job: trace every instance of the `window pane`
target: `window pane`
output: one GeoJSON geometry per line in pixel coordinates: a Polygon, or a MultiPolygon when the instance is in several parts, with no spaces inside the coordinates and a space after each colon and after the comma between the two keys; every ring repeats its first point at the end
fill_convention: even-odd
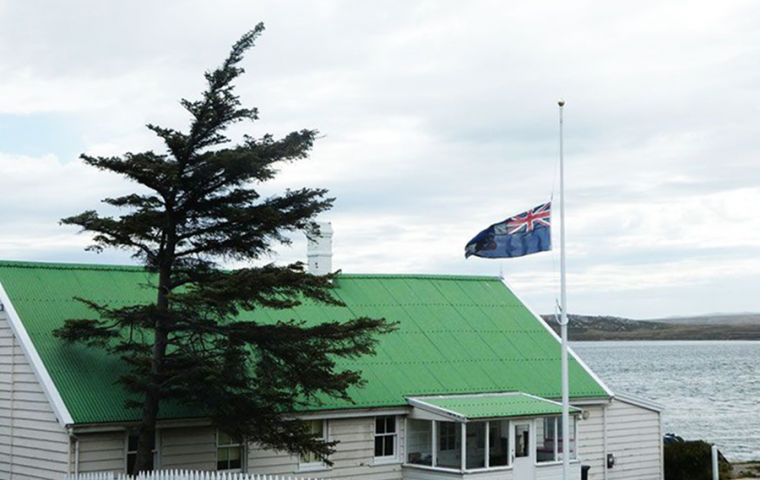
{"type": "Polygon", "coordinates": [[[132,475],[135,473],[134,470],[136,459],[136,454],[128,454],[127,457],[127,473],[128,475],[132,475]]]}
{"type": "Polygon", "coordinates": [[[529,439],[530,429],[530,424],[515,424],[515,457],[526,457],[530,456],[530,443],[529,439]]]}
{"type": "Polygon", "coordinates": [[[509,441],[509,423],[506,419],[499,421],[490,421],[489,444],[489,464],[491,467],[504,466],[508,465],[509,441]]]}
{"type": "Polygon", "coordinates": [[[231,461],[238,460],[241,458],[241,449],[238,447],[231,447],[227,450],[229,450],[228,456],[231,461]]]}
{"type": "Polygon", "coordinates": [[[384,451],[383,437],[379,436],[375,436],[375,457],[379,457],[384,456],[383,449],[384,451]]]}
{"type": "Polygon", "coordinates": [[[436,454],[437,457],[436,466],[448,468],[461,468],[461,424],[456,422],[437,422],[438,434],[438,448],[436,454]]]}
{"type": "Polygon", "coordinates": [[[395,428],[396,424],[395,417],[393,416],[388,416],[390,417],[386,417],[386,433],[395,433],[396,429],[395,428]]]}
{"type": "Polygon", "coordinates": [[[537,462],[550,462],[555,460],[556,425],[557,417],[546,417],[536,422],[537,433],[536,431],[537,445],[537,462]]]}
{"type": "MultiPolygon", "coordinates": [[[[307,424],[307,429],[315,436],[319,438],[325,438],[324,431],[324,420],[310,420],[306,422],[307,424]]],[[[310,453],[302,456],[300,460],[301,463],[313,463],[320,462],[318,458],[314,453],[310,453]]]]}
{"type": "Polygon", "coordinates": [[[467,424],[466,437],[466,468],[470,469],[481,468],[485,468],[485,456],[486,450],[485,446],[486,426],[486,422],[474,422],[467,424]]]}
{"type": "Polygon", "coordinates": [[[128,437],[128,451],[132,451],[133,452],[137,450],[138,440],[138,433],[136,432],[131,432],[128,437]]]}
{"type": "Polygon", "coordinates": [[[376,434],[380,434],[385,433],[385,417],[377,417],[376,419],[375,432],[376,434]]]}
{"type": "Polygon", "coordinates": [[[386,435],[384,438],[385,447],[384,448],[384,456],[393,456],[394,454],[394,447],[395,435],[386,435]]]}
{"type": "Polygon", "coordinates": [[[321,436],[323,435],[323,431],[324,421],[322,420],[314,420],[310,421],[310,430],[313,434],[317,436],[321,436]]]}
{"type": "Polygon", "coordinates": [[[411,464],[424,465],[432,466],[432,421],[423,420],[409,419],[407,423],[407,462],[411,464]]]}

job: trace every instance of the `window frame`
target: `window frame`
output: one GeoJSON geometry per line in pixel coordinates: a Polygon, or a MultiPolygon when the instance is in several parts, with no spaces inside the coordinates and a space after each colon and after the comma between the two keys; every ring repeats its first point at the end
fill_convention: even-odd
{"type": "MultiPolygon", "coordinates": [[[[242,472],[245,467],[245,443],[241,440],[237,443],[221,444],[219,443],[221,431],[217,428],[215,432],[216,454],[216,471],[221,472],[242,472]],[[238,447],[240,454],[240,467],[235,468],[219,469],[219,449],[233,449],[238,447]]],[[[235,441],[231,436],[227,435],[231,441],[235,441]]],[[[229,457],[227,461],[229,467],[229,457]]]]}
{"type": "MultiPolygon", "coordinates": [[[[408,451],[404,455],[403,465],[415,468],[445,472],[467,473],[494,472],[513,469],[513,457],[512,459],[513,440],[511,436],[511,424],[519,419],[511,418],[500,418],[485,420],[478,420],[477,423],[483,423],[485,427],[485,444],[483,449],[485,458],[485,467],[466,468],[467,430],[468,422],[456,422],[419,418],[412,419],[431,423],[431,465],[420,463],[412,463],[408,461],[408,451]],[[460,425],[460,457],[462,461],[458,468],[437,466],[440,431],[442,423],[454,423],[460,425]],[[506,465],[491,465],[490,454],[492,443],[495,439],[491,434],[491,427],[496,422],[504,422],[509,436],[507,447],[508,451],[504,452],[507,461],[506,465]]],[[[407,425],[404,434],[409,435],[410,430],[407,425]]],[[[523,420],[530,422],[530,417],[523,420]]],[[[407,437],[405,444],[409,441],[407,437]]]]}
{"type": "MultiPolygon", "coordinates": [[[[323,470],[327,470],[328,468],[327,464],[322,460],[317,460],[309,462],[305,461],[301,455],[297,456],[298,462],[298,472],[306,472],[323,470]]],[[[322,426],[322,439],[325,441],[329,441],[329,430],[330,422],[326,419],[305,419],[304,422],[321,422],[322,426]]]]}
{"type": "MultiPolygon", "coordinates": [[[[546,420],[550,419],[554,420],[553,433],[553,442],[554,454],[552,460],[545,460],[539,461],[538,454],[538,446],[539,440],[538,435],[538,425],[533,426],[536,431],[535,451],[536,455],[535,460],[535,466],[544,465],[555,464],[563,462],[563,458],[565,447],[563,444],[563,452],[559,451],[561,437],[560,433],[562,418],[561,416],[554,415],[539,417],[536,422],[543,421],[542,433],[546,436],[546,420]]],[[[572,462],[577,461],[578,457],[577,455],[578,447],[577,443],[578,427],[578,415],[570,415],[570,424],[572,435],[567,443],[573,447],[569,459],[572,462]]],[[[546,440],[543,437],[541,441],[546,440]]]]}
{"type": "Polygon", "coordinates": [[[384,415],[373,417],[373,463],[386,463],[397,462],[400,457],[400,431],[399,426],[400,424],[398,415],[384,415]],[[377,456],[375,448],[378,437],[382,437],[384,439],[387,437],[392,437],[393,441],[392,446],[394,452],[390,455],[377,456]],[[386,432],[380,433],[377,432],[377,421],[380,419],[386,420],[393,418],[394,431],[391,433],[386,432]]]}
{"type": "MultiPolygon", "coordinates": [[[[136,456],[137,450],[129,450],[129,440],[133,433],[138,434],[136,429],[125,429],[124,458],[124,472],[129,475],[134,475],[134,473],[129,473],[129,458],[131,454],[136,456]]],[[[152,471],[160,470],[160,435],[159,429],[155,429],[154,434],[154,447],[152,451],[153,455],[153,462],[152,471]]]]}

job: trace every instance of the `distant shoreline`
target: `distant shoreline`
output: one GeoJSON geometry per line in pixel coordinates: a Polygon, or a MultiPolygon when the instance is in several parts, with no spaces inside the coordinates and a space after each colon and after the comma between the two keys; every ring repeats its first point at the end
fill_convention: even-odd
{"type": "MultiPolygon", "coordinates": [[[[651,321],[642,321],[626,319],[617,317],[599,316],[571,315],[567,334],[572,341],[599,341],[672,340],[691,340],[695,341],[720,340],[726,341],[737,340],[760,340],[760,315],[743,316],[723,316],[718,319],[707,317],[696,317],[687,323],[680,319],[651,321]]],[[[559,327],[553,316],[543,315],[544,321],[558,333],[559,327]]]]}

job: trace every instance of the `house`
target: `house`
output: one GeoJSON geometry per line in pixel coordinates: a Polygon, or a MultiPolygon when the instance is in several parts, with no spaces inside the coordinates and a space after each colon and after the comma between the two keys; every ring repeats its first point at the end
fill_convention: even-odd
{"type": "MultiPolygon", "coordinates": [[[[287,318],[338,319],[362,315],[381,316],[400,322],[399,330],[382,338],[376,355],[344,363],[363,372],[367,386],[351,391],[355,404],[333,399],[297,414],[309,422],[314,432],[338,443],[331,468],[316,460],[237,443],[190,410],[169,406],[163,408],[155,440],[154,469],[239,470],[315,477],[410,480],[447,479],[560,479],[563,450],[571,456],[572,478],[581,479],[581,465],[589,466],[588,479],[663,479],[660,408],[652,403],[614,393],[573,353],[570,360],[572,430],[566,450],[560,439],[560,344],[557,336],[497,277],[413,275],[340,275],[335,281],[335,293],[347,307],[305,305],[290,311],[256,311],[259,320],[270,321],[287,318]]],[[[150,299],[152,293],[143,286],[152,279],[140,268],[100,265],[0,262],[0,480],[59,479],[66,473],[128,470],[134,458],[136,412],[124,408],[125,391],[116,382],[122,366],[101,352],[63,344],[50,333],[66,319],[89,314],[74,296],[116,303],[150,299]]],[[[320,257],[311,257],[310,267],[318,270],[320,257]]],[[[322,252],[322,268],[329,264],[329,253],[322,252]]]]}

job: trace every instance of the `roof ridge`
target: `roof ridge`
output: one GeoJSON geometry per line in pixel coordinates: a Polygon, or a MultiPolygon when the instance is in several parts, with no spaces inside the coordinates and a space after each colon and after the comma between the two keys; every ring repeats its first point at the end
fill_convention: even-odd
{"type": "Polygon", "coordinates": [[[38,269],[73,270],[92,270],[115,271],[120,271],[141,272],[145,271],[145,267],[140,265],[99,264],[94,264],[58,262],[25,261],[11,260],[0,260],[0,267],[6,267],[38,269]]]}
{"type": "MultiPolygon", "coordinates": [[[[71,270],[88,270],[140,272],[145,271],[145,267],[141,265],[107,264],[94,263],[54,262],[9,260],[0,260],[0,267],[29,268],[71,270]]],[[[398,273],[340,273],[338,278],[355,279],[359,279],[363,278],[370,279],[420,279],[443,280],[472,281],[482,281],[484,280],[495,281],[501,280],[498,276],[455,274],[433,274],[411,273],[406,274],[398,273]]]]}
{"type": "Polygon", "coordinates": [[[408,274],[394,273],[341,273],[339,277],[355,279],[353,278],[365,278],[369,279],[373,278],[382,279],[393,279],[391,278],[406,279],[412,278],[419,279],[457,280],[464,280],[481,281],[485,280],[500,281],[500,277],[496,276],[478,275],[452,274],[416,274],[412,273],[408,274]]]}

